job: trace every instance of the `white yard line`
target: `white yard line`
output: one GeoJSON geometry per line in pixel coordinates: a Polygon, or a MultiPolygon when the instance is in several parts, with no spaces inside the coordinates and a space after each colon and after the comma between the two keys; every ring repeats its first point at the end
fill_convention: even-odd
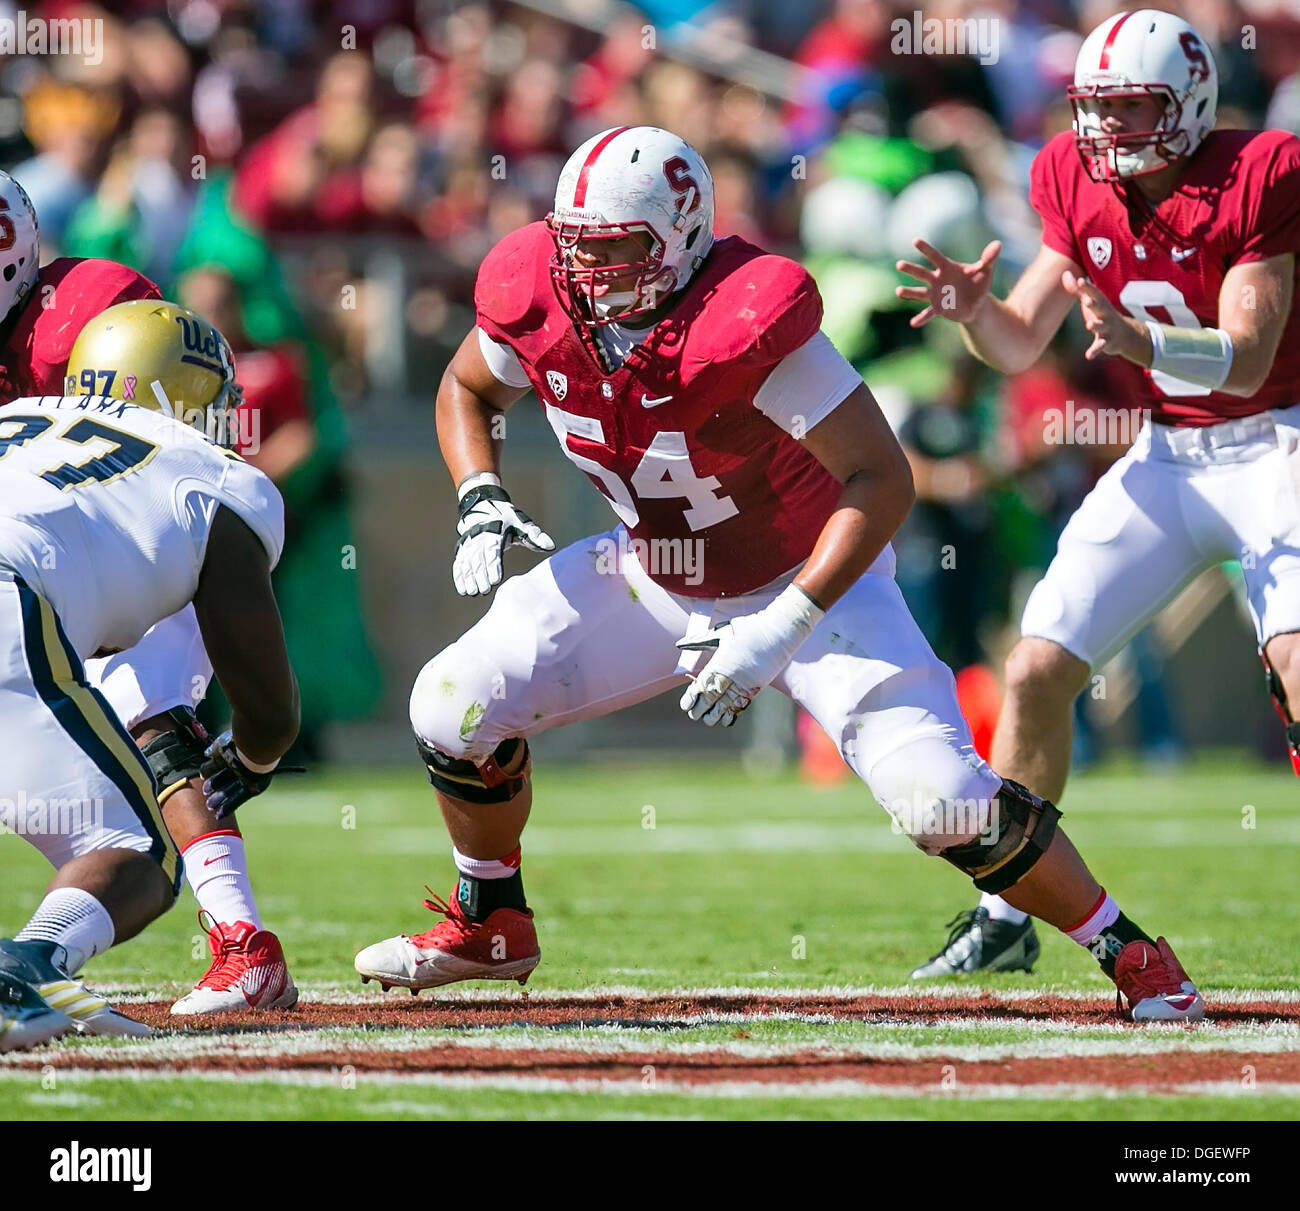
{"type": "Polygon", "coordinates": [[[347,1026],[291,1032],[163,1036],[127,1042],[89,1042],[69,1048],[54,1044],[45,1049],[0,1056],[0,1075],[43,1067],[54,1056],[72,1051],[80,1060],[113,1062],[125,1068],[143,1061],[184,1063],[210,1057],[229,1057],[272,1062],[322,1052],[344,1065],[353,1057],[434,1050],[468,1050],[506,1054],[533,1051],[615,1058],[633,1053],[677,1057],[716,1055],[750,1059],[817,1058],[915,1061],[949,1059],[972,1063],[1022,1059],[1078,1058],[1196,1052],[1283,1054],[1300,1052],[1300,1026],[1240,1027],[1193,1031],[1174,1026],[1138,1031],[1117,1027],[1112,1037],[1068,1038],[1057,1033],[1068,1025],[1024,1021],[1007,1023],[1041,1032],[1044,1037],[1004,1043],[937,1043],[920,1045],[878,1040],[820,1043],[805,1039],[771,1044],[745,1040],[697,1041],[665,1040],[660,1031],[614,1027],[578,1030],[476,1028],[460,1031],[379,1028],[360,1035],[347,1026]]]}
{"type": "MultiPolygon", "coordinates": [[[[642,1079],[608,1080],[430,1074],[355,1073],[355,1087],[342,1085],[339,1073],[293,1071],[253,1077],[229,1072],[191,1071],[166,1075],[169,1081],[253,1084],[339,1089],[340,1097],[349,1097],[357,1087],[396,1087],[459,1090],[497,1090],[513,1093],[563,1094],[572,1093],[642,1097],[649,1106],[657,1094],[715,1099],[846,1099],[878,1099],[923,1098],[938,1100],[1013,1100],[1020,1103],[1048,1100],[1080,1100],[1094,1098],[1129,1100],[1152,1097],[1233,1097],[1274,1096],[1300,1099],[1300,1083],[1260,1082],[1250,1089],[1235,1081],[1189,1082],[1155,1091],[1133,1086],[1064,1082],[1048,1085],[999,1084],[994,1086],[957,1083],[953,1088],[941,1088],[938,1082],[894,1085],[840,1079],[823,1082],[780,1082],[726,1081],[677,1084],[661,1078],[649,1089],[642,1079]]],[[[146,1082],[157,1076],[141,1069],[109,1074],[93,1070],[59,1069],[57,1079],[61,1082],[89,1082],[99,1080],[146,1082]]],[[[356,1108],[360,1118],[367,1109],[364,1102],[356,1108]]],[[[0,1071],[0,1081],[17,1075],[0,1071]]],[[[46,1095],[33,1091],[32,1100],[46,1095]]]]}

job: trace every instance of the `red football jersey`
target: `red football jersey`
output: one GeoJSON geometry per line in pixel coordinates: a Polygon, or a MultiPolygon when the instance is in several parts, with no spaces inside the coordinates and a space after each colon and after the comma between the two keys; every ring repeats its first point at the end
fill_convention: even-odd
{"type": "MultiPolygon", "coordinates": [[[[1300,254],[1300,139],[1281,131],[1214,131],[1187,162],[1175,192],[1155,208],[1155,221],[1137,215],[1111,185],[1092,181],[1082,166],[1070,132],[1058,134],[1037,154],[1031,172],[1031,203],[1043,220],[1043,244],[1073,259],[1114,305],[1140,320],[1189,327],[1218,327],[1219,293],[1229,267],[1290,252],[1300,254]]],[[[1154,421],[1172,425],[1203,426],[1300,402],[1300,306],[1293,306],[1269,377],[1254,397],[1244,398],[1199,387],[1115,358],[1132,385],[1132,398],[1122,402],[1150,408],[1154,421]]]]}
{"type": "Polygon", "coordinates": [[[477,323],[490,337],[514,349],[568,458],[587,474],[610,502],[634,540],[699,554],[692,574],[683,555],[675,565],[665,557],[645,569],[669,591],[692,597],[735,596],[758,589],[806,559],[840,496],[840,484],[802,445],[753,406],[755,395],[776,363],[810,339],[819,329],[823,307],[815,283],[801,266],[733,237],[719,240],[672,310],[616,371],[606,372],[559,304],[548,271],[553,247],[546,225],[538,221],[507,236],[484,258],[476,284],[477,323]]]}
{"type": "Polygon", "coordinates": [[[0,350],[0,403],[25,396],[64,395],[64,374],[72,346],[86,323],[109,307],[124,301],[162,298],[157,286],[145,276],[117,262],[94,258],[59,258],[44,267],[0,350]]]}

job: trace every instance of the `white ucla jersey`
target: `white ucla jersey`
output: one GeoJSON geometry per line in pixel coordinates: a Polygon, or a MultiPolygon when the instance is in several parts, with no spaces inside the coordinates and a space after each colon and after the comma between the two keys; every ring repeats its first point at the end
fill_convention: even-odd
{"type": "Polygon", "coordinates": [[[284,537],[283,501],[269,477],[180,422],[156,411],[102,396],[25,397],[0,407],[0,565],[14,571],[54,607],[74,648],[83,659],[96,652],[120,650],[134,645],[151,625],[188,604],[196,590],[212,522],[221,504],[233,510],[261,540],[273,565],[279,559],[284,537]]]}

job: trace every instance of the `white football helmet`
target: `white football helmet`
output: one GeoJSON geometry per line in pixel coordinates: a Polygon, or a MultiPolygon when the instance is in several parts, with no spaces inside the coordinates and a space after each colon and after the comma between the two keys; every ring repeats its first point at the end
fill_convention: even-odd
{"type": "Polygon", "coordinates": [[[554,208],[547,220],[556,247],[550,269],[558,299],[574,321],[595,327],[654,309],[672,292],[684,288],[709,251],[713,241],[714,194],[711,174],[697,151],[679,137],[656,127],[617,127],[592,137],[574,152],[559,175],[554,208]],[[589,253],[595,241],[619,239],[641,234],[649,246],[643,257],[615,264],[583,265],[578,259],[579,244],[589,253]],[[611,292],[610,285],[634,276],[632,287],[611,292]]]}
{"type": "Polygon", "coordinates": [[[32,203],[22,186],[8,174],[0,171],[0,320],[22,304],[35,284],[39,271],[39,239],[37,218],[32,203]]]}
{"type": "Polygon", "coordinates": [[[1077,58],[1073,84],[1067,94],[1074,108],[1076,144],[1092,179],[1100,181],[1116,181],[1150,173],[1191,155],[1215,125],[1218,89],[1217,67],[1208,45],[1189,23],[1167,12],[1143,9],[1114,15],[1091,32],[1082,45],[1077,58]],[[1164,113],[1154,129],[1116,135],[1104,132],[1100,99],[1152,96],[1164,102],[1164,113]]]}

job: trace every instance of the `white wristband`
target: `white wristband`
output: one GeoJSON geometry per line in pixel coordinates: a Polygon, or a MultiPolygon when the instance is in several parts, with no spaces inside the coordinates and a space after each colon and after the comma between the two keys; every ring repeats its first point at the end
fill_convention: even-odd
{"type": "Polygon", "coordinates": [[[777,616],[790,627],[793,632],[803,637],[810,633],[825,615],[826,611],[798,586],[791,584],[766,607],[767,611],[777,616]]]}
{"type": "Polygon", "coordinates": [[[269,764],[255,763],[235,746],[234,751],[235,755],[240,762],[253,773],[260,774],[266,774],[275,770],[281,762],[279,758],[269,764]]]}
{"type": "Polygon", "coordinates": [[[457,495],[458,501],[464,498],[467,493],[478,486],[489,485],[500,488],[502,484],[500,477],[492,472],[483,471],[473,473],[465,478],[457,487],[457,495]]]}
{"type": "Polygon", "coordinates": [[[1145,325],[1151,338],[1153,351],[1151,369],[1167,374],[1182,381],[1218,390],[1230,375],[1234,352],[1231,338],[1226,331],[1216,328],[1187,328],[1147,321],[1145,325]]]}

